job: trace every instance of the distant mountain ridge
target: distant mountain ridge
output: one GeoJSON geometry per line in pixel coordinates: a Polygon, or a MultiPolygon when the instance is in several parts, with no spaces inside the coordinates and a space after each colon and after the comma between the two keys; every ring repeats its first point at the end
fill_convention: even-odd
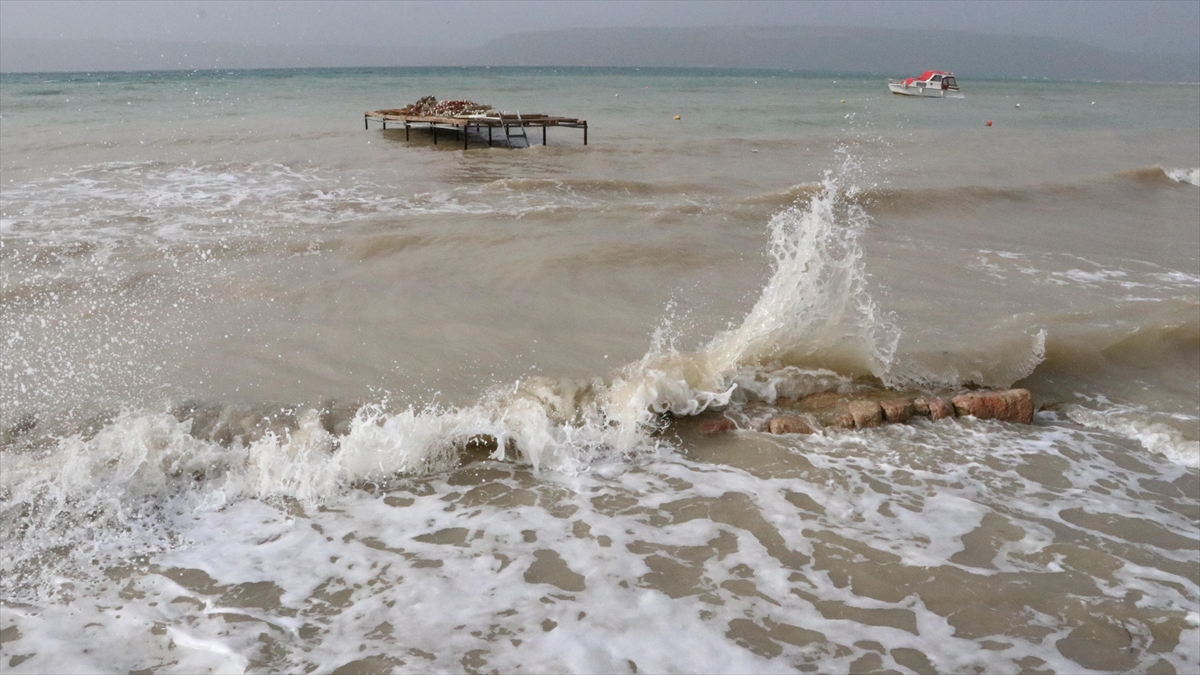
{"type": "Polygon", "coordinates": [[[1066,39],[995,35],[943,30],[898,30],[869,28],[785,27],[727,28],[604,28],[545,31],[505,35],[462,61],[491,65],[553,65],[564,66],[766,68],[826,72],[915,74],[926,68],[946,68],[968,78],[1036,78],[1093,80],[1200,81],[1200,54],[1132,54],[1113,51],[1066,39]]]}
{"type": "Polygon", "coordinates": [[[1124,53],[1061,38],[1038,38],[931,29],[914,30],[838,27],[715,27],[707,28],[584,28],[509,34],[472,49],[441,50],[399,45],[392,47],[318,45],[253,45],[226,43],[124,42],[101,40],[71,42],[7,40],[0,44],[0,71],[25,72],[391,66],[555,66],[723,68],[910,75],[927,68],[946,68],[965,78],[1041,78],[1073,80],[1200,82],[1200,54],[1124,53]]]}
{"type": "Polygon", "coordinates": [[[409,65],[397,60],[395,50],[382,48],[327,45],[254,45],[226,42],[189,42],[97,40],[65,41],[49,40],[0,40],[0,72],[12,73],[31,72],[82,72],[293,68],[322,67],[409,65]]]}

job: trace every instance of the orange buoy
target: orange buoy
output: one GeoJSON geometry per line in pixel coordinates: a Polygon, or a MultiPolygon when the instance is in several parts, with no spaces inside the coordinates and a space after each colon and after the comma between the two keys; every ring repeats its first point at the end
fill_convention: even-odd
{"type": "Polygon", "coordinates": [[[992,120],[987,120],[985,124],[987,125],[985,126],[991,127],[993,123],[992,120]]]}

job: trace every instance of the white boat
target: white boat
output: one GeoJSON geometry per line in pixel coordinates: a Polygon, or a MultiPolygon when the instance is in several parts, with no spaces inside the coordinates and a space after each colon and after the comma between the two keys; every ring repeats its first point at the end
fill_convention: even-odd
{"type": "Polygon", "coordinates": [[[912,77],[901,80],[887,80],[887,85],[892,93],[900,95],[941,98],[964,98],[964,94],[960,90],[953,74],[947,71],[932,70],[924,72],[920,77],[912,77]]]}

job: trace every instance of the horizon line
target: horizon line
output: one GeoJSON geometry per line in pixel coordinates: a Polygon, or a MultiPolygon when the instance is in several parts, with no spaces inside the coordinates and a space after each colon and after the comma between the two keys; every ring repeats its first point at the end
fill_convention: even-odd
{"type": "MultiPolygon", "coordinates": [[[[605,66],[472,64],[468,65],[369,65],[221,68],[202,68],[100,69],[49,71],[10,71],[0,70],[0,76],[35,75],[75,75],[161,73],[227,73],[281,71],[403,69],[489,69],[494,68],[539,69],[610,70],[639,71],[643,70],[751,72],[791,73],[807,76],[878,77],[887,75],[876,71],[848,71],[792,69],[763,67],[759,68],[706,66],[605,66]]],[[[974,81],[985,82],[1021,82],[1025,81],[1046,82],[1113,84],[1199,85],[1200,81],[1108,80],[1086,78],[1066,79],[1030,76],[987,76],[970,78],[974,81]]]]}

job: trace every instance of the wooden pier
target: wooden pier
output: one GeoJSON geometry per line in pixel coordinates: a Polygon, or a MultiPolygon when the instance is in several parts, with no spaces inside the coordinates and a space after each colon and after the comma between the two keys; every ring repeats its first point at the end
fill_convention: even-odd
{"type": "Polygon", "coordinates": [[[511,147],[528,147],[530,143],[526,130],[530,128],[540,128],[542,145],[546,145],[546,131],[548,127],[562,127],[583,129],[583,146],[588,144],[588,122],[582,119],[534,114],[506,113],[480,114],[453,116],[426,116],[409,114],[400,109],[368,111],[364,115],[364,128],[369,130],[371,121],[379,122],[385,131],[391,123],[395,129],[402,125],[405,131],[405,140],[409,139],[410,130],[414,128],[427,128],[432,130],[434,145],[438,143],[438,129],[462,133],[463,150],[468,148],[472,128],[477,136],[486,137],[487,146],[492,147],[494,141],[503,140],[511,147]],[[524,146],[513,145],[516,139],[523,141],[524,146]]]}

